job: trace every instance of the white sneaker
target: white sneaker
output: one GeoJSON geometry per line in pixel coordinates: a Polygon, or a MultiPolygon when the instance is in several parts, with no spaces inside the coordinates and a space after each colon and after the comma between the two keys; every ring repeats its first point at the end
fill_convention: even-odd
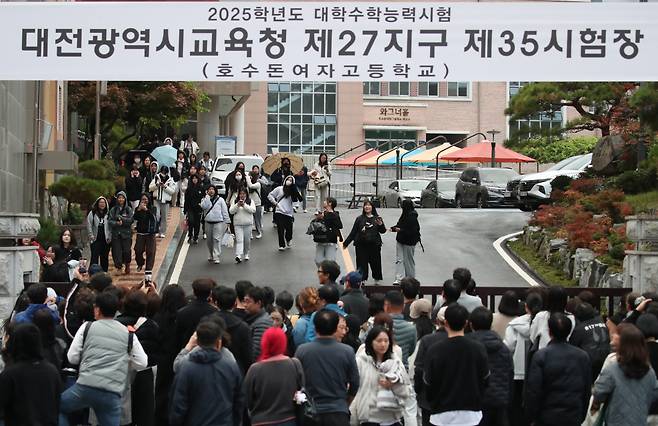
{"type": "Polygon", "coordinates": [[[250,235],[250,240],[253,240],[254,238],[253,234],[250,235]]]}
{"type": "Polygon", "coordinates": [[[213,262],[214,261],[213,257],[208,257],[208,262],[213,262]]]}
{"type": "Polygon", "coordinates": [[[278,250],[280,251],[284,251],[285,249],[285,247],[279,247],[278,250]]]}
{"type": "Polygon", "coordinates": [[[161,233],[160,236],[160,238],[164,239],[166,236],[164,233],[161,233]]]}
{"type": "Polygon", "coordinates": [[[215,259],[217,260],[214,260],[214,264],[220,264],[220,260],[219,259],[215,259]]]}
{"type": "Polygon", "coordinates": [[[255,238],[257,239],[261,239],[262,237],[262,233],[258,233],[255,238]]]}
{"type": "Polygon", "coordinates": [[[306,213],[308,212],[307,209],[304,209],[303,212],[306,213]]]}
{"type": "Polygon", "coordinates": [[[207,236],[205,232],[203,235],[203,239],[206,240],[207,238],[207,236]]]}
{"type": "Polygon", "coordinates": [[[247,254],[245,255],[244,256],[244,261],[249,261],[249,255],[247,254]]]}
{"type": "Polygon", "coordinates": [[[379,286],[380,284],[380,280],[374,280],[374,284],[375,286],[379,286]]]}
{"type": "Polygon", "coordinates": [[[290,241],[286,243],[286,248],[288,249],[292,248],[292,241],[290,241]]]}

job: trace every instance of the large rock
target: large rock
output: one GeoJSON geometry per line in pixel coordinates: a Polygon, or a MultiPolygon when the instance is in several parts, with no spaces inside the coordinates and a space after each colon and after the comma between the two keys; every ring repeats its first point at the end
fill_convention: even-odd
{"type": "Polygon", "coordinates": [[[624,283],[623,282],[623,274],[616,272],[612,272],[608,269],[604,274],[602,278],[599,286],[602,288],[622,288],[624,283]]]}
{"type": "Polygon", "coordinates": [[[571,277],[573,274],[573,265],[574,257],[568,247],[563,247],[558,250],[559,256],[561,260],[560,260],[562,271],[566,277],[571,277]]]}
{"type": "Polygon", "coordinates": [[[597,259],[593,259],[587,266],[580,277],[579,282],[579,287],[600,287],[602,279],[608,267],[608,265],[602,262],[597,259]]]}
{"type": "Polygon", "coordinates": [[[611,135],[600,138],[593,151],[593,155],[591,164],[594,171],[600,174],[606,174],[613,175],[626,169],[625,159],[630,153],[631,149],[620,135],[611,135]]]}
{"type": "Polygon", "coordinates": [[[584,248],[577,248],[575,254],[574,259],[573,272],[572,279],[579,280],[582,275],[585,271],[591,262],[594,260],[595,256],[594,252],[592,250],[584,248]]]}
{"type": "Polygon", "coordinates": [[[651,291],[654,292],[658,291],[658,252],[634,251],[627,251],[624,261],[624,286],[632,288],[634,292],[642,293],[651,291]]]}

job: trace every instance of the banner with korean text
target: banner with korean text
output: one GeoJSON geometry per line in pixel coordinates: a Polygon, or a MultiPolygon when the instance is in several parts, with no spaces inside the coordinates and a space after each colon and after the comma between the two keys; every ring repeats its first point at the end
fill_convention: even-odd
{"type": "Polygon", "coordinates": [[[641,81],[658,80],[658,3],[507,2],[503,3],[321,2],[12,2],[0,4],[0,80],[101,80],[272,81],[276,80],[393,81],[413,80],[490,81],[641,81]]]}

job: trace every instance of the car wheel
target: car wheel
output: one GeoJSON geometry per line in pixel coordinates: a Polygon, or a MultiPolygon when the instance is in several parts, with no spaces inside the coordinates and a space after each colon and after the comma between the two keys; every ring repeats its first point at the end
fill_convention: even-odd
{"type": "Polygon", "coordinates": [[[463,208],[462,201],[462,200],[461,196],[457,195],[455,199],[455,207],[458,208],[463,208]]]}
{"type": "Polygon", "coordinates": [[[478,195],[476,199],[476,207],[479,209],[483,208],[485,205],[483,201],[483,199],[481,195],[478,195]]]}
{"type": "Polygon", "coordinates": [[[528,212],[532,211],[532,208],[529,206],[525,204],[522,204],[518,206],[521,211],[528,212]]]}

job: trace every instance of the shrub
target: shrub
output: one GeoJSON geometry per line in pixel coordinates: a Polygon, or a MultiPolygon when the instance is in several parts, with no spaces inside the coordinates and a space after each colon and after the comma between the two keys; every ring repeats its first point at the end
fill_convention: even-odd
{"type": "Polygon", "coordinates": [[[552,191],[558,190],[563,191],[565,191],[570,185],[573,180],[571,177],[567,176],[557,176],[557,177],[553,179],[551,183],[552,191]]]}
{"type": "Polygon", "coordinates": [[[578,136],[570,138],[560,139],[544,137],[531,138],[526,141],[522,142],[516,150],[523,154],[531,157],[542,163],[555,163],[572,156],[588,153],[592,151],[597,142],[597,138],[593,136],[578,136]]]}
{"type": "Polygon", "coordinates": [[[45,248],[57,244],[59,239],[60,230],[55,221],[49,218],[45,218],[39,219],[40,229],[35,239],[45,248]]]}
{"type": "Polygon", "coordinates": [[[94,180],[82,177],[69,175],[63,177],[56,182],[50,185],[49,190],[53,195],[65,198],[69,201],[69,209],[72,202],[88,208],[99,196],[113,194],[115,190],[113,183],[105,180],[94,180]]]}
{"type": "Polygon", "coordinates": [[[76,205],[70,205],[66,215],[63,219],[63,223],[67,225],[78,225],[82,224],[85,218],[84,212],[81,209],[79,205],[75,204],[76,205]]]}
{"type": "Polygon", "coordinates": [[[576,191],[586,195],[594,194],[599,191],[603,188],[603,180],[595,178],[580,178],[572,181],[569,186],[570,190],[576,191]]]}
{"type": "Polygon", "coordinates": [[[656,173],[656,168],[653,164],[646,168],[641,168],[637,170],[632,170],[624,172],[612,179],[612,185],[627,194],[636,194],[647,191],[656,187],[658,183],[656,173]]]}
{"type": "Polygon", "coordinates": [[[111,160],[90,160],[79,163],[78,167],[80,176],[85,178],[97,180],[113,180],[116,175],[116,168],[114,164],[111,160]]]}

